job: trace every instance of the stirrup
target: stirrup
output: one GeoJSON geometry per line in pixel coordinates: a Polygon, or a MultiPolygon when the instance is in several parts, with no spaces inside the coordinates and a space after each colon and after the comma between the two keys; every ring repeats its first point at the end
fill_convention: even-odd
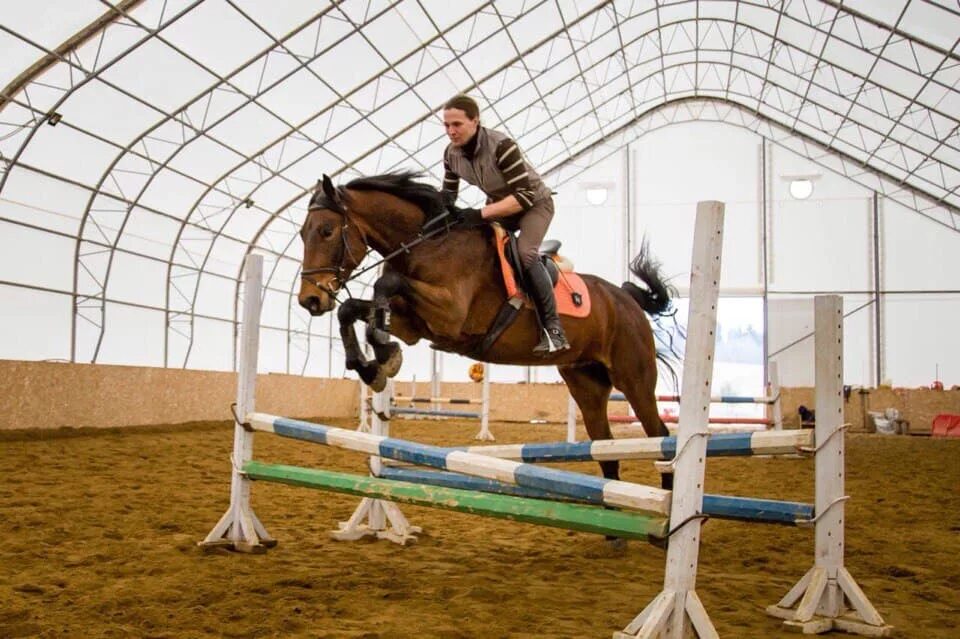
{"type": "Polygon", "coordinates": [[[561,328],[549,328],[541,331],[541,340],[533,349],[534,353],[546,355],[552,353],[564,351],[570,349],[571,347],[561,328]]]}

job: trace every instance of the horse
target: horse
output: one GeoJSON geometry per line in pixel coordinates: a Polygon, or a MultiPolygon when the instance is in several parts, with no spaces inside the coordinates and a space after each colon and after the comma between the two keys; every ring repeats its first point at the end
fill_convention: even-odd
{"type": "MultiPolygon", "coordinates": [[[[440,193],[434,186],[417,181],[417,173],[404,172],[357,178],[337,188],[326,174],[309,200],[307,215],[300,231],[304,249],[298,303],[316,317],[333,310],[351,275],[371,249],[383,258],[382,274],[373,285],[373,300],[348,299],[339,304],[338,317],[348,370],[356,370],[363,381],[378,391],[400,369],[403,354],[391,335],[410,345],[426,339],[434,348],[493,363],[520,365],[555,365],[582,413],[590,439],[612,439],[606,408],[613,386],[622,391],[648,436],[666,436],[669,432],[660,417],[655,394],[658,354],[653,331],[646,314],[663,315],[672,307],[671,292],[645,246],[630,263],[630,270],[647,286],[646,290],[630,282],[617,286],[597,276],[582,274],[591,300],[590,314],[585,318],[561,317],[571,349],[537,357],[532,350],[539,340],[541,329],[533,308],[521,308],[514,322],[487,348],[477,351],[506,298],[500,262],[489,225],[467,229],[445,223],[446,210],[440,193]],[[376,357],[368,361],[359,345],[353,325],[359,320],[367,321],[367,339],[376,357]]],[[[619,460],[598,462],[604,478],[619,479],[619,460]]],[[[661,482],[666,489],[672,486],[672,476],[664,473],[661,482]]]]}

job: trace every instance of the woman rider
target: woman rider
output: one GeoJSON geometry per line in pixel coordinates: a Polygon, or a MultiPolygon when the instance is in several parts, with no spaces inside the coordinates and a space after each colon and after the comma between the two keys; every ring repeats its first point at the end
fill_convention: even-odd
{"type": "Polygon", "coordinates": [[[539,258],[538,251],[554,213],[551,191],[544,185],[539,176],[524,158],[516,143],[506,134],[480,126],[478,104],[467,95],[458,95],[447,102],[443,109],[444,127],[450,142],[444,153],[444,177],[442,191],[445,203],[453,216],[467,227],[497,220],[507,229],[519,231],[518,246],[528,292],[533,299],[541,326],[546,330],[533,352],[541,355],[570,348],[559,320],[549,274],[539,258]],[[455,207],[460,178],[480,189],[487,195],[487,204],[481,209],[455,207]]]}

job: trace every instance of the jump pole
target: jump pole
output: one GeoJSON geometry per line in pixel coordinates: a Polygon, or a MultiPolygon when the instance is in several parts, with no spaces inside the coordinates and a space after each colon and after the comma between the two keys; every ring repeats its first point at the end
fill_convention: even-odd
{"type": "Polygon", "coordinates": [[[768,371],[767,396],[774,400],[767,407],[767,417],[771,420],[773,429],[780,432],[783,428],[782,405],[781,396],[781,388],[779,378],[778,366],[777,361],[773,360],[768,362],[768,371]]]}
{"type": "MultiPolygon", "coordinates": [[[[713,518],[786,525],[806,525],[814,515],[814,505],[798,502],[705,494],[703,512],[713,518]]],[[[563,502],[577,502],[567,497],[544,490],[516,486],[496,481],[443,471],[423,470],[416,468],[384,466],[378,476],[385,480],[395,480],[464,490],[563,502]]]]}
{"type": "MultiPolygon", "coordinates": [[[[240,423],[235,423],[232,462],[230,504],[226,512],[203,541],[199,542],[200,547],[226,547],[237,551],[262,553],[277,543],[269,534],[252,509],[250,502],[250,480],[242,471],[242,466],[253,458],[253,433],[244,429],[240,423]]],[[[238,374],[238,390],[236,400],[236,415],[242,416],[255,410],[255,387],[256,381],[262,287],[263,256],[255,254],[247,254],[244,271],[243,306],[242,321],[239,327],[240,347],[238,374]]]]}
{"type": "MultiPolygon", "coordinates": [[[[661,460],[673,459],[677,450],[677,436],[655,437],[624,438],[573,442],[551,442],[520,444],[479,445],[460,448],[466,452],[529,463],[558,462],[591,462],[640,459],[661,460]]],[[[785,431],[760,431],[744,433],[711,433],[707,443],[706,456],[797,455],[814,444],[813,432],[809,430],[789,430],[785,431]]]]}
{"type": "Polygon", "coordinates": [[[708,426],[723,236],[724,204],[716,201],[698,202],[693,246],[687,338],[680,405],[681,422],[677,438],[678,453],[673,462],[674,480],[670,518],[670,535],[663,590],[623,631],[614,633],[614,639],[670,637],[678,639],[689,636],[715,639],[719,636],[695,590],[701,531],[708,426]]]}
{"type": "Polygon", "coordinates": [[[660,538],[666,533],[666,521],[662,516],[656,517],[634,512],[613,510],[598,506],[544,500],[540,494],[533,498],[450,487],[439,487],[420,481],[404,481],[251,461],[243,467],[250,478],[372,498],[388,498],[393,501],[566,529],[636,539],[660,538]]]}
{"type": "Polygon", "coordinates": [[[889,636],[893,628],[887,625],[844,565],[844,550],[845,502],[848,497],[844,494],[845,450],[843,399],[843,309],[841,296],[815,296],[814,303],[815,325],[815,384],[816,388],[815,463],[815,564],[778,603],[767,608],[767,614],[786,620],[783,625],[810,634],[839,630],[869,636],[889,636]]]}
{"type": "Polygon", "coordinates": [[[490,365],[487,363],[483,363],[483,375],[481,395],[482,402],[481,407],[481,428],[475,437],[476,440],[485,441],[495,441],[495,437],[490,430],[489,426],[490,412],[490,365]]]}
{"type": "Polygon", "coordinates": [[[669,514],[672,491],[634,483],[470,453],[461,450],[429,445],[372,433],[367,433],[261,413],[248,413],[246,417],[248,427],[253,430],[272,433],[280,436],[332,447],[375,455],[374,475],[378,474],[379,457],[490,479],[524,487],[540,489],[592,504],[617,507],[662,515],[669,514]]]}

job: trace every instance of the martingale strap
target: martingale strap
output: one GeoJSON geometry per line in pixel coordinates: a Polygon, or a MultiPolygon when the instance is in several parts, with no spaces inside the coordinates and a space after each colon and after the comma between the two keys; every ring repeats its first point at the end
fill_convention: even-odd
{"type": "Polygon", "coordinates": [[[488,351],[507,328],[512,324],[519,312],[523,304],[523,298],[514,296],[508,298],[501,306],[494,320],[483,339],[468,355],[474,358],[479,359],[488,351]]]}

